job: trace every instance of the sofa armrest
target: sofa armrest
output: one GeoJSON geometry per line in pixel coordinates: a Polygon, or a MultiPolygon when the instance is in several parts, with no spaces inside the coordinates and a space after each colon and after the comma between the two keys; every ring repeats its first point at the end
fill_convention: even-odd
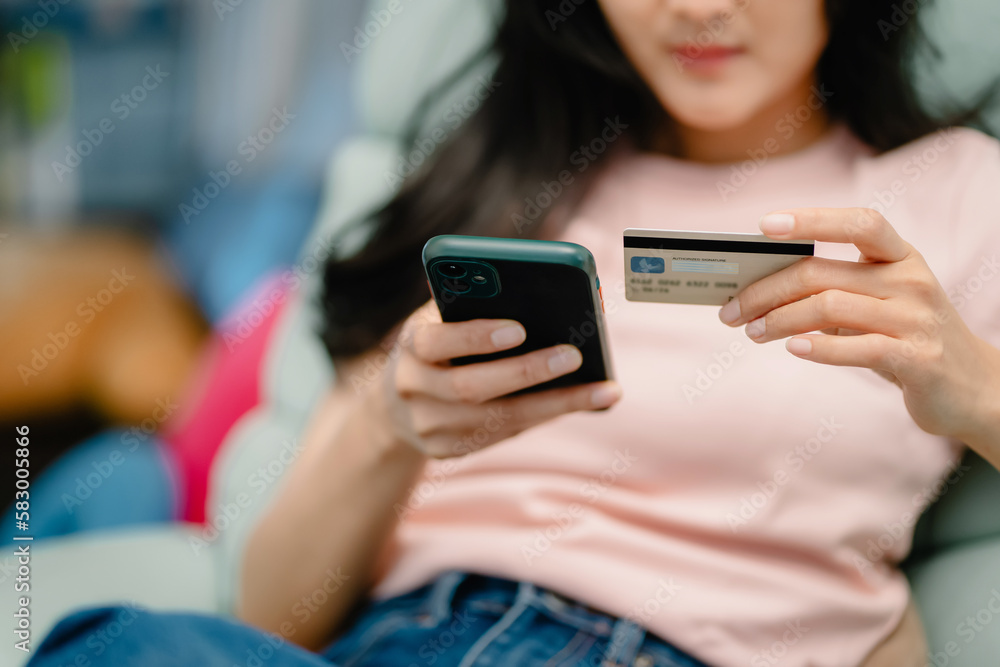
{"type": "Polygon", "coordinates": [[[1000,472],[973,451],[967,450],[959,465],[949,477],[933,490],[939,494],[938,500],[928,508],[917,524],[915,530],[912,561],[919,561],[936,553],[965,543],[985,539],[1000,538],[1000,514],[990,509],[1000,507],[1000,472]]]}
{"type": "Polygon", "coordinates": [[[910,567],[908,571],[915,599],[924,623],[930,648],[927,665],[938,667],[979,667],[996,664],[1000,651],[1000,536],[972,542],[941,551],[910,567]]]}

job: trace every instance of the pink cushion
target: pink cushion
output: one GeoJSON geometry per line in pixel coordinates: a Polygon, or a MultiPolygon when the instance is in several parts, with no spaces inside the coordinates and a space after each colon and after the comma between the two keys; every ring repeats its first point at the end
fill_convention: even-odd
{"type": "Polygon", "coordinates": [[[191,522],[204,523],[209,476],[213,460],[226,435],[238,419],[260,402],[262,364],[274,327],[287,301],[288,287],[277,274],[266,277],[217,329],[206,347],[198,375],[193,381],[182,404],[193,407],[173,421],[164,436],[174,453],[183,486],[179,493],[181,500],[181,518],[191,522]]]}

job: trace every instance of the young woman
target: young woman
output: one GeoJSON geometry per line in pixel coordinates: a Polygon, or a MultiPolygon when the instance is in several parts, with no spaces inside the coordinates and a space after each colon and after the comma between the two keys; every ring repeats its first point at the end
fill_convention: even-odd
{"type": "Polygon", "coordinates": [[[245,627],[184,617],[141,616],[156,636],[197,635],[200,654],[245,664],[265,646],[271,664],[416,665],[923,665],[926,646],[898,561],[909,551],[913,523],[965,444],[1000,465],[1000,289],[982,282],[1000,242],[1000,153],[994,139],[931,117],[920,109],[903,65],[918,25],[913,15],[897,17],[889,0],[508,0],[493,50],[499,57],[495,90],[480,109],[374,219],[364,248],[327,266],[325,342],[337,364],[338,380],[315,415],[300,462],[247,547],[238,616],[283,638],[279,643],[245,627]],[[421,274],[420,248],[429,237],[443,233],[558,239],[582,243],[594,253],[602,280],[616,381],[507,398],[514,391],[571,371],[581,363],[578,351],[566,345],[493,362],[451,368],[451,358],[515,347],[526,334],[517,322],[486,320],[446,324],[437,321],[421,274]],[[754,232],[759,228],[775,239],[815,239],[818,255],[752,285],[723,309],[624,302],[621,233],[628,226],[754,232]],[[353,383],[367,361],[390,349],[394,361],[375,383],[353,383]],[[556,198],[539,197],[559,177],[569,186],[556,198]],[[283,639],[322,652],[322,659],[292,647],[283,639]]]}

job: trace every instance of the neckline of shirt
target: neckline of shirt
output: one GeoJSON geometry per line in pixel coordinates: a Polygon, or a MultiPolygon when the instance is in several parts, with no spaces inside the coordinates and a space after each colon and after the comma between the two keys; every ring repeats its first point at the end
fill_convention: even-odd
{"type": "Polygon", "coordinates": [[[745,160],[723,163],[703,163],[665,154],[645,151],[626,151],[618,159],[617,169],[626,169],[631,166],[647,168],[652,166],[694,179],[710,178],[714,181],[730,176],[736,170],[753,171],[755,175],[759,173],[796,173],[814,164],[829,165],[830,153],[849,161],[859,156],[872,153],[871,149],[857,138],[844,123],[834,123],[823,136],[812,143],[796,151],[768,156],[762,163],[757,163],[749,154],[745,160]]]}

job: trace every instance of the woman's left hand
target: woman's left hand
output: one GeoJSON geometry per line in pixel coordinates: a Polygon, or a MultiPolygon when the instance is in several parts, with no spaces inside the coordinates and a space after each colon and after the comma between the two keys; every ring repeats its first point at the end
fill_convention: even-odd
{"type": "Polygon", "coordinates": [[[907,409],[918,426],[930,433],[958,438],[970,445],[1000,442],[1000,352],[970,332],[919,252],[902,238],[878,211],[862,208],[828,209],[814,208],[776,212],[762,217],[760,228],[769,237],[855,244],[862,256],[855,262],[810,257],[752,284],[720,310],[720,319],[731,326],[746,324],[747,336],[759,343],[790,337],[785,347],[798,357],[824,364],[870,368],[901,387],[907,409]]]}

